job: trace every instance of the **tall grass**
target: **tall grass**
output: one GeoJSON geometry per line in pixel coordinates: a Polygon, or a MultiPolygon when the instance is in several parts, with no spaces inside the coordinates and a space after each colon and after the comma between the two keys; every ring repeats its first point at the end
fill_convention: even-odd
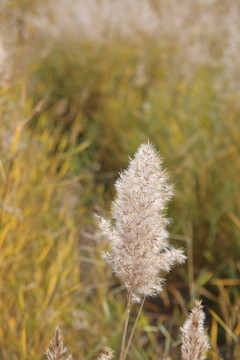
{"type": "MultiPolygon", "coordinates": [[[[80,224],[78,210],[81,206],[80,193],[78,178],[74,177],[69,178],[67,174],[72,166],[72,161],[75,155],[73,149],[78,150],[71,141],[69,152],[63,152],[69,141],[67,136],[62,137],[57,150],[53,135],[51,137],[47,129],[35,136],[27,130],[28,124],[40,109],[41,103],[34,106],[31,100],[25,97],[24,86],[22,90],[2,89],[1,120],[1,225],[0,237],[1,241],[1,306],[0,357],[15,359],[33,359],[40,358],[43,347],[48,340],[54,325],[61,321],[68,323],[73,317],[72,312],[74,308],[74,295],[81,290],[80,266],[78,256],[78,236],[80,224]]],[[[41,121],[45,121],[44,116],[41,121]]]]}

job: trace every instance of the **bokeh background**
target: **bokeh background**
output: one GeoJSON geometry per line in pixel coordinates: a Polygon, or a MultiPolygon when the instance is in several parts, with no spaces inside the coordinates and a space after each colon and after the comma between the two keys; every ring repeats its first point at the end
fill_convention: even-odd
{"type": "Polygon", "coordinates": [[[174,220],[169,228],[171,242],[186,249],[188,263],[172,271],[167,277],[166,288],[155,300],[148,299],[139,322],[129,358],[139,360],[160,359],[168,355],[179,360],[180,346],[179,330],[195,298],[202,297],[206,315],[206,323],[211,342],[208,359],[238,359],[240,355],[240,276],[240,21],[240,4],[238,0],[41,0],[0,0],[0,209],[0,272],[1,276],[0,297],[0,359],[31,360],[44,359],[43,352],[50,340],[56,324],[61,326],[65,341],[75,360],[96,358],[106,345],[119,352],[126,295],[122,286],[103,262],[101,252],[109,246],[98,234],[94,212],[108,217],[114,193],[114,183],[120,170],[124,169],[140,144],[150,140],[164,157],[164,165],[169,171],[171,181],[175,183],[175,196],[170,205],[169,216],[174,220]]]}

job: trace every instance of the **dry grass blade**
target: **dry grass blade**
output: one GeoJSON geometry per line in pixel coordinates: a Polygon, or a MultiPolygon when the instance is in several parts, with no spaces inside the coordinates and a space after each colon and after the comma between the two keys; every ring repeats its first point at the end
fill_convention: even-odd
{"type": "Polygon", "coordinates": [[[230,337],[236,342],[240,341],[238,339],[238,338],[233,332],[221,318],[211,309],[209,309],[209,311],[212,316],[223,328],[230,337]]]}

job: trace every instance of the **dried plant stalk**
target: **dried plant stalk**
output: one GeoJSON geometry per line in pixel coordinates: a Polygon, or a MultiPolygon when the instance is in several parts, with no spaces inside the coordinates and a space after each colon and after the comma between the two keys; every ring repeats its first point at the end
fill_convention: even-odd
{"type": "Polygon", "coordinates": [[[196,301],[195,306],[192,311],[188,318],[181,329],[182,337],[182,345],[181,349],[182,353],[182,360],[204,360],[206,353],[210,346],[209,344],[208,337],[205,333],[204,324],[205,315],[202,309],[201,301],[196,301]]]}
{"type": "Polygon", "coordinates": [[[53,337],[50,343],[50,347],[46,349],[45,354],[47,358],[47,360],[72,360],[72,355],[67,353],[69,352],[68,351],[66,347],[64,347],[63,341],[61,335],[61,331],[59,327],[56,327],[53,337]]]}

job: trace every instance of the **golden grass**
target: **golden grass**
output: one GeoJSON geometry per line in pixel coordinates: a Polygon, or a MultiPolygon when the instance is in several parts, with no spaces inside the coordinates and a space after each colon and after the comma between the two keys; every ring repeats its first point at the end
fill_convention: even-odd
{"type": "MultiPolygon", "coordinates": [[[[1,230],[0,234],[1,254],[1,325],[0,336],[1,358],[22,359],[40,358],[45,345],[48,340],[54,326],[61,321],[69,321],[72,317],[71,313],[74,307],[73,295],[81,290],[80,269],[78,258],[78,251],[77,234],[79,230],[75,213],[79,204],[79,188],[77,182],[73,183],[70,191],[66,172],[70,169],[72,154],[62,158],[63,151],[50,155],[55,149],[55,144],[48,131],[33,137],[26,128],[28,122],[36,113],[30,99],[26,99],[23,92],[6,89],[5,93],[6,99],[1,106],[2,119],[1,124],[2,143],[1,150],[1,230]],[[17,103],[17,98],[22,95],[21,103],[17,103]]],[[[67,141],[66,137],[61,139],[62,143],[67,141]]]]}

